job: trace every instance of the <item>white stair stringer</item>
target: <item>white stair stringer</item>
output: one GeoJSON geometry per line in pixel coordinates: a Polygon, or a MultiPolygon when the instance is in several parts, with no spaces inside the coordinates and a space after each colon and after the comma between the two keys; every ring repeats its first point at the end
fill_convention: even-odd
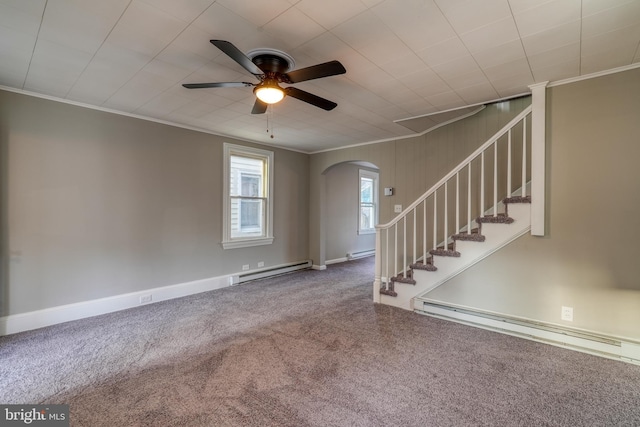
{"type": "Polygon", "coordinates": [[[456,251],[460,253],[460,257],[434,256],[434,264],[438,271],[413,270],[413,277],[416,282],[415,285],[396,283],[394,289],[398,296],[380,295],[380,303],[410,310],[423,307],[414,307],[414,300],[440,286],[450,279],[472,266],[529,231],[531,227],[531,205],[527,203],[515,203],[508,206],[509,216],[515,220],[512,224],[505,224],[483,223],[481,233],[486,237],[484,242],[456,241],[456,251]]]}

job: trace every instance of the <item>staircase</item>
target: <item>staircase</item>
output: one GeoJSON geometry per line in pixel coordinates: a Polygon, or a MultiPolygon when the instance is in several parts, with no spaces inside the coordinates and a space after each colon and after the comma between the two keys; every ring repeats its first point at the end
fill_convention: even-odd
{"type": "Polygon", "coordinates": [[[376,226],[376,274],[373,286],[374,301],[410,310],[422,308],[422,296],[528,231],[531,226],[531,199],[528,185],[530,177],[530,146],[526,143],[530,138],[527,123],[532,112],[530,106],[498,132],[389,223],[376,226]]]}

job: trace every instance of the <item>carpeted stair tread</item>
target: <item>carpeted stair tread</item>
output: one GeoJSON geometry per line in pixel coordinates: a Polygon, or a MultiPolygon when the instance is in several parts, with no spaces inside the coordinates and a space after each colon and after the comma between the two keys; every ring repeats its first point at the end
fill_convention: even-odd
{"type": "Polygon", "coordinates": [[[435,267],[430,261],[426,264],[420,261],[417,262],[413,264],[410,264],[410,268],[412,269],[426,271],[437,271],[437,267],[435,267]]]}
{"type": "Polygon", "coordinates": [[[531,203],[531,196],[512,196],[514,197],[509,197],[504,199],[503,202],[505,204],[526,203],[531,203]]]}
{"type": "Polygon", "coordinates": [[[440,248],[430,250],[429,253],[432,255],[451,257],[460,257],[460,253],[453,249],[445,249],[441,247],[438,247],[440,248]]]}
{"type": "Polygon", "coordinates": [[[514,222],[514,219],[503,213],[500,213],[496,216],[488,216],[478,217],[476,220],[477,223],[483,223],[504,224],[510,224],[514,222]]]}
{"type": "Polygon", "coordinates": [[[391,278],[391,282],[394,283],[401,283],[415,285],[416,281],[412,278],[410,274],[409,274],[411,270],[408,270],[406,278],[401,275],[396,276],[391,278]]]}
{"type": "Polygon", "coordinates": [[[457,240],[465,241],[484,242],[485,240],[485,236],[481,234],[479,228],[474,228],[476,229],[471,230],[471,233],[461,233],[453,235],[452,238],[454,241],[457,240]]]}

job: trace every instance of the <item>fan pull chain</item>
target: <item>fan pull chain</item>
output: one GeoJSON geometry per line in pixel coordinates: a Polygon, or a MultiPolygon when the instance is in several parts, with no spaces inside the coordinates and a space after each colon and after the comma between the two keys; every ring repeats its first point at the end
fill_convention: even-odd
{"type": "Polygon", "coordinates": [[[273,139],[274,137],[274,131],[273,126],[274,128],[273,111],[273,104],[269,104],[267,108],[267,133],[271,133],[270,138],[273,139]]]}

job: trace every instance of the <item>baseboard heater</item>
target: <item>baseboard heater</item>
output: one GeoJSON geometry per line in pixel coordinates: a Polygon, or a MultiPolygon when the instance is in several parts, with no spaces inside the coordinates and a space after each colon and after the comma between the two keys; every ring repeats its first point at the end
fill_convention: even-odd
{"type": "Polygon", "coordinates": [[[355,252],[351,252],[347,254],[347,260],[353,260],[371,256],[375,255],[375,249],[371,249],[367,250],[359,251],[355,252]]]}
{"type": "Polygon", "coordinates": [[[275,276],[299,270],[311,268],[312,264],[313,263],[309,260],[298,262],[258,269],[242,273],[238,275],[238,283],[246,282],[263,278],[275,276]]]}
{"type": "Polygon", "coordinates": [[[417,306],[415,312],[422,314],[511,335],[583,352],[633,363],[640,364],[640,343],[631,341],[616,337],[612,337],[562,326],[504,315],[492,313],[433,302],[420,301],[424,307],[417,306]]]}

